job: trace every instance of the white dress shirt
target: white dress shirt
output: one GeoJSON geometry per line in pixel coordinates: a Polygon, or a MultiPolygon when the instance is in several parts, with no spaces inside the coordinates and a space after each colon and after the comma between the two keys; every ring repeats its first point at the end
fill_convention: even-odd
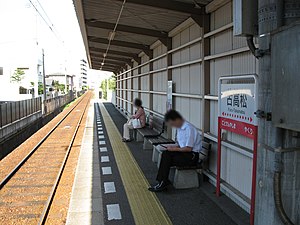
{"type": "Polygon", "coordinates": [[[202,146],[201,140],[201,136],[199,132],[193,125],[186,121],[185,121],[181,128],[178,128],[177,131],[177,141],[180,148],[189,147],[191,147],[193,152],[197,152],[198,154],[201,150],[202,146]]]}

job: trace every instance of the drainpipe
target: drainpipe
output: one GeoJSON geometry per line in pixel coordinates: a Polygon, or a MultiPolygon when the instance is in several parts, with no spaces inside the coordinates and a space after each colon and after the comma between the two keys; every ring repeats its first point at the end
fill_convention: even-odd
{"type": "Polygon", "coordinates": [[[280,150],[280,149],[275,151],[274,169],[273,186],[274,192],[274,196],[275,206],[278,214],[280,218],[284,225],[294,225],[294,224],[287,215],[283,206],[281,191],[281,180],[282,166],[283,168],[282,161],[282,153],[280,150]]]}

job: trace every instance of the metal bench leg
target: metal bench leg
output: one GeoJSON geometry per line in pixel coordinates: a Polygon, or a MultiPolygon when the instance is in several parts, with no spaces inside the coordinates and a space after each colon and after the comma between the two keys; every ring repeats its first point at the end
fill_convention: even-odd
{"type": "Polygon", "coordinates": [[[180,170],[176,169],[175,172],[173,183],[173,186],[177,189],[183,189],[194,188],[198,188],[199,186],[199,180],[197,170],[180,170]]]}
{"type": "Polygon", "coordinates": [[[158,152],[157,148],[158,147],[153,145],[152,160],[154,163],[157,163],[158,161],[159,152],[158,152]]]}
{"type": "Polygon", "coordinates": [[[136,131],[136,141],[139,142],[143,142],[144,141],[144,137],[139,133],[141,132],[136,131]]]}
{"type": "Polygon", "coordinates": [[[147,138],[144,138],[144,142],[143,147],[144,150],[151,150],[153,147],[151,143],[149,142],[147,138]]]}

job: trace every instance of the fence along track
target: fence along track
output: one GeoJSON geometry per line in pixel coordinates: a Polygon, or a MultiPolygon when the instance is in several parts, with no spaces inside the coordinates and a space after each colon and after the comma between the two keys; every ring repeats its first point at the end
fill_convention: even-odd
{"type": "Polygon", "coordinates": [[[44,137],[23,159],[1,182],[0,185],[0,191],[5,185],[13,176],[22,166],[32,155],[47,139],[57,128],[73,111],[82,101],[85,97],[87,95],[83,95],[85,96],[82,96],[72,109],[54,126],[44,137]]]}
{"type": "MultiPolygon", "coordinates": [[[[51,204],[54,198],[55,194],[57,188],[65,167],[73,144],[82,121],[87,108],[90,102],[91,95],[88,92],[86,95],[82,97],[72,109],[57,124],[43,139],[44,140],[40,141],[44,143],[47,139],[53,132],[71,113],[72,112],[77,113],[80,110],[75,110],[75,112],[74,111],[80,103],[85,103],[82,101],[87,101],[83,108],[82,112],[77,122],[77,118],[75,121],[70,117],[69,116],[69,121],[72,121],[76,123],[76,125],[75,129],[69,136],[73,135],[72,136],[71,140],[68,140],[68,146],[67,151],[63,150],[64,149],[64,145],[60,146],[61,151],[58,151],[58,154],[63,152],[64,154],[64,158],[60,164],[61,165],[58,174],[55,172],[51,173],[54,174],[56,178],[54,182],[51,183],[51,191],[47,192],[51,194],[43,196],[47,197],[48,196],[46,203],[42,205],[44,206],[42,210],[37,210],[38,212],[37,216],[41,213],[39,221],[38,225],[39,224],[45,224],[51,204]]],[[[7,179],[6,177],[6,183],[2,182],[2,189],[5,185],[22,166],[30,157],[33,153],[32,151],[29,156],[29,153],[24,159],[26,158],[26,160],[22,160],[23,164],[20,163],[10,174],[11,175],[7,176],[11,178],[7,179]]],[[[36,163],[35,162],[37,161],[31,160],[29,164],[29,168],[36,163]]],[[[42,144],[43,143],[39,143],[35,148],[35,152],[42,144]]],[[[36,152],[42,152],[38,154],[44,153],[42,149],[46,147],[42,147],[40,151],[36,152]]],[[[35,166],[37,167],[33,167],[36,172],[39,167],[35,166]]],[[[55,134],[61,134],[58,132],[62,132],[63,128],[55,134]]],[[[10,192],[13,188],[8,187],[8,189],[10,192]]],[[[28,177],[25,176],[25,179],[28,179],[28,177]]],[[[37,173],[41,172],[39,169],[37,173]]],[[[27,185],[30,187],[31,183],[27,185]]],[[[32,176],[35,176],[34,172],[32,176]]],[[[17,177],[21,175],[19,173],[17,177]]],[[[49,187],[50,185],[44,185],[49,187]]],[[[17,183],[16,187],[17,185],[18,187],[18,181],[17,183]]],[[[33,182],[33,188],[34,186],[35,182],[34,184],[33,182]]],[[[53,137],[51,137],[52,139],[53,142],[53,137]]],[[[65,121],[69,123],[67,120],[65,121]]],[[[50,155],[49,151],[47,151],[50,155]]],[[[22,175],[22,171],[20,171],[21,173],[22,175]]],[[[59,127],[62,128],[62,126],[59,127]]],[[[9,218],[9,216],[6,217],[9,218]]],[[[49,156],[48,154],[47,157],[49,156]]]]}

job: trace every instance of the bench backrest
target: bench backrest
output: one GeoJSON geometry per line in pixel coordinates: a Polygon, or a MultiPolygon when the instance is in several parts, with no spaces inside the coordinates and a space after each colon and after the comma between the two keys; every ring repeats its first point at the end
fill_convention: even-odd
{"type": "Polygon", "coordinates": [[[208,158],[209,151],[211,150],[211,144],[209,142],[203,141],[202,142],[202,149],[200,153],[199,154],[199,160],[204,161],[206,161],[208,158]]]}
{"type": "Polygon", "coordinates": [[[164,118],[159,117],[155,115],[151,115],[150,118],[149,123],[151,128],[161,134],[163,134],[165,131],[165,123],[163,119],[164,118]]]}

